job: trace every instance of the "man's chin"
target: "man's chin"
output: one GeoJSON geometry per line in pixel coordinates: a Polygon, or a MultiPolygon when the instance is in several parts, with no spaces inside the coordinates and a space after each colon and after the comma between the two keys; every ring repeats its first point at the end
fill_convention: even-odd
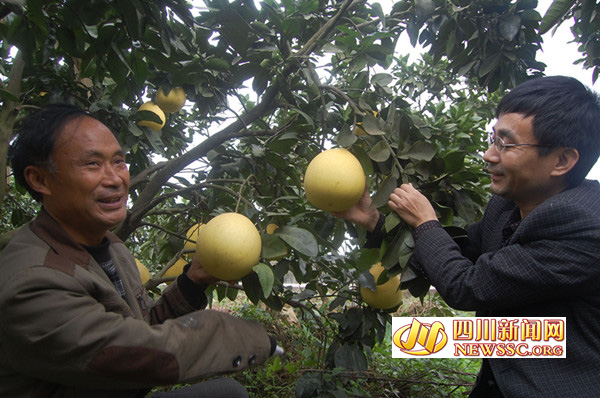
{"type": "Polygon", "coordinates": [[[489,188],[492,193],[499,196],[504,197],[505,197],[506,193],[502,186],[493,182],[492,182],[489,188]]]}
{"type": "Polygon", "coordinates": [[[120,224],[125,220],[126,216],[126,211],[121,211],[123,212],[117,212],[110,214],[103,214],[101,218],[103,222],[103,223],[106,227],[108,229],[112,228],[120,224]]]}

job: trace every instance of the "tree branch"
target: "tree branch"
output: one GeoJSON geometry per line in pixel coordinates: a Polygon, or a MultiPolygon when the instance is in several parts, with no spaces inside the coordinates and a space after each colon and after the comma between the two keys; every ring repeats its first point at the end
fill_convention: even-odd
{"type": "MultiPolygon", "coordinates": [[[[265,92],[257,105],[240,116],[228,126],[208,137],[204,141],[181,156],[168,161],[155,173],[141,193],[122,224],[117,228],[116,233],[124,241],[132,231],[133,232],[144,216],[151,209],[148,205],[159,192],[165,183],[173,176],[194,161],[204,156],[213,148],[229,140],[241,138],[252,135],[245,127],[275,108],[277,97],[279,93],[279,82],[276,78],[272,84],[265,92]]],[[[306,57],[315,50],[319,42],[329,35],[354,0],[345,0],[341,7],[334,17],[329,20],[321,27],[293,57],[306,57]]],[[[296,64],[290,63],[284,70],[283,76],[287,76],[300,67],[296,64]]],[[[135,183],[140,182],[136,175],[135,183]]]]}

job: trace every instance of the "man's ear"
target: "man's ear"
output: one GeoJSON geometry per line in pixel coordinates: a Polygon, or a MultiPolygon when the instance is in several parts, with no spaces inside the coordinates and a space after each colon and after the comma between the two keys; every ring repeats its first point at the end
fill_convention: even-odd
{"type": "Polygon", "coordinates": [[[49,171],[45,168],[43,168],[36,166],[30,165],[25,168],[24,173],[24,177],[29,186],[34,190],[38,192],[43,195],[47,195],[51,194],[51,192],[47,182],[47,176],[49,175],[49,171]]]}
{"type": "Polygon", "coordinates": [[[577,149],[569,147],[557,148],[557,161],[551,174],[553,176],[559,176],[566,175],[577,163],[579,159],[579,154],[577,149]]]}

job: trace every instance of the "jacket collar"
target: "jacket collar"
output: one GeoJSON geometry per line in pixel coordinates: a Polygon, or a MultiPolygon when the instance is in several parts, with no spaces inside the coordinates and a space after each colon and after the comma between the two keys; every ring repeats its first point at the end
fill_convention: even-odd
{"type": "MultiPolygon", "coordinates": [[[[75,264],[89,269],[91,256],[87,250],[80,244],[71,238],[71,237],[49,213],[42,207],[36,218],[31,223],[31,229],[36,235],[50,246],[51,250],[48,254],[45,261],[45,265],[56,268],[68,273],[73,273],[75,264]]],[[[107,231],[106,235],[111,243],[118,242],[122,242],[118,237],[111,232],[107,231]]]]}

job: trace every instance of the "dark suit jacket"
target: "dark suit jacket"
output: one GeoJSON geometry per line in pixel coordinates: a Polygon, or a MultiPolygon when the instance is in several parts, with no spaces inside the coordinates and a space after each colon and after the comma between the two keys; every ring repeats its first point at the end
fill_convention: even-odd
{"type": "Polygon", "coordinates": [[[482,220],[468,228],[470,240],[469,246],[462,250],[442,228],[425,231],[416,242],[413,258],[424,271],[445,301],[454,308],[475,311],[480,316],[566,317],[566,359],[539,358],[525,359],[489,359],[490,365],[500,389],[505,397],[600,397],[600,184],[596,181],[586,181],[579,186],[565,191],[543,202],[521,221],[514,233],[504,243],[503,228],[519,210],[513,202],[494,196],[489,203],[482,220]]]}

